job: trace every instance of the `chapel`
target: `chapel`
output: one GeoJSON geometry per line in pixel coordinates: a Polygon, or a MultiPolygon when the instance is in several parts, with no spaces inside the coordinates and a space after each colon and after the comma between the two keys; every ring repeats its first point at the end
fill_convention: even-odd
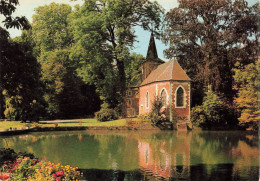
{"type": "Polygon", "coordinates": [[[152,112],[152,105],[156,98],[160,98],[163,103],[162,114],[171,120],[172,122],[174,118],[176,118],[188,121],[190,120],[190,108],[191,102],[190,98],[191,94],[191,79],[187,75],[178,62],[178,61],[173,59],[165,62],[158,57],[154,37],[152,32],[149,44],[145,61],[141,65],[142,73],[141,78],[141,82],[131,86],[127,90],[125,96],[125,103],[123,109],[123,115],[126,117],[135,117],[141,114],[146,114],[152,112]]]}

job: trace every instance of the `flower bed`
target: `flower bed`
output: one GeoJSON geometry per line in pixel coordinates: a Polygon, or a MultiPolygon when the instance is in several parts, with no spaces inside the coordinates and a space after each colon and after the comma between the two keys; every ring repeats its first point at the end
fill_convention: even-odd
{"type": "Polygon", "coordinates": [[[64,166],[62,165],[53,163],[49,161],[44,160],[40,160],[36,158],[31,154],[21,154],[23,155],[17,154],[18,155],[12,154],[16,152],[14,152],[9,149],[3,150],[2,148],[1,153],[8,152],[8,153],[4,155],[7,155],[12,152],[11,158],[10,156],[8,160],[4,159],[8,157],[6,157],[1,159],[2,162],[0,164],[1,165],[0,180],[17,180],[40,181],[58,181],[63,180],[67,181],[72,180],[82,180],[83,178],[83,174],[78,171],[78,167],[72,167],[69,165],[64,166]],[[15,157],[16,155],[16,159],[12,159],[15,157]]]}

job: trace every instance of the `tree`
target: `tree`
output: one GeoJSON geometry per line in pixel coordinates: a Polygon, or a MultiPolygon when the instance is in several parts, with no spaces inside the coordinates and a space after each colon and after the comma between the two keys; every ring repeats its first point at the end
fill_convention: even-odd
{"type": "Polygon", "coordinates": [[[78,66],[78,59],[70,56],[72,49],[73,39],[73,35],[69,28],[68,17],[71,12],[71,6],[64,4],[51,3],[50,5],[41,6],[36,9],[36,14],[33,15],[32,29],[31,32],[26,32],[26,37],[34,47],[34,53],[38,58],[38,62],[40,62],[42,71],[42,80],[46,87],[44,98],[47,103],[47,112],[46,116],[52,119],[57,118],[71,118],[80,117],[92,114],[99,109],[100,102],[95,91],[95,87],[85,84],[77,74],[76,70],[78,66]],[[87,88],[91,94],[85,93],[87,88]],[[95,100],[92,98],[98,98],[95,100]]]}
{"type": "Polygon", "coordinates": [[[72,10],[71,6],[66,4],[62,4],[52,3],[51,4],[43,6],[38,6],[40,7],[36,8],[35,13],[33,16],[32,29],[33,39],[35,42],[37,56],[40,56],[42,52],[43,53],[57,49],[61,49],[66,48],[72,45],[73,39],[73,35],[70,31],[68,27],[68,20],[67,22],[68,17],[72,10]]]}
{"type": "Polygon", "coordinates": [[[141,82],[141,65],[145,60],[145,59],[142,55],[134,53],[131,54],[127,60],[125,60],[125,67],[126,81],[126,85],[128,86],[132,86],[137,84],[141,82]]]}
{"type": "Polygon", "coordinates": [[[229,129],[234,127],[237,126],[237,119],[234,113],[233,109],[230,108],[223,100],[222,96],[219,95],[214,92],[205,92],[206,96],[203,98],[203,102],[201,106],[194,106],[191,112],[192,118],[191,116],[191,121],[193,125],[198,126],[204,129],[229,129]]]}
{"type": "MultiPolygon", "coordinates": [[[[4,73],[6,73],[5,68],[6,67],[10,66],[10,59],[14,57],[12,56],[15,54],[10,54],[10,50],[14,47],[10,44],[9,39],[9,34],[7,30],[1,27],[0,28],[0,118],[4,118],[4,104],[5,106],[3,95],[3,90],[6,89],[3,84],[6,82],[2,79],[8,76],[4,73]]],[[[19,4],[18,0],[1,0],[0,5],[0,14],[4,16],[3,22],[2,20],[4,27],[9,28],[25,29],[29,29],[30,27],[28,20],[23,16],[21,17],[17,17],[13,18],[12,15],[14,12],[16,8],[15,6],[19,4]]]]}
{"type": "Polygon", "coordinates": [[[17,0],[1,0],[0,5],[0,14],[1,14],[6,18],[1,22],[3,22],[5,27],[8,28],[14,28],[12,27],[19,29],[29,29],[30,27],[29,23],[26,17],[25,16],[17,17],[13,18],[12,15],[16,9],[16,7],[19,3],[19,1],[17,0]]]}
{"type": "Polygon", "coordinates": [[[256,56],[257,48],[257,36],[258,38],[257,24],[258,4],[249,7],[245,0],[218,0],[214,1],[208,0],[179,0],[179,7],[170,10],[166,15],[163,27],[163,42],[170,44],[170,48],[164,51],[168,58],[176,57],[182,66],[187,70],[189,75],[194,82],[193,99],[195,104],[201,104],[202,96],[201,98],[203,88],[207,87],[219,93],[223,93],[225,98],[231,102],[234,94],[232,87],[232,70],[235,66],[235,62],[239,61],[244,64],[252,62],[256,56]]]}
{"type": "Polygon", "coordinates": [[[43,110],[44,103],[42,98],[43,94],[42,86],[40,80],[40,67],[36,59],[32,56],[31,52],[30,47],[25,44],[21,42],[9,41],[8,47],[5,51],[5,54],[8,59],[3,66],[2,73],[3,77],[1,77],[3,83],[2,85],[4,89],[2,93],[4,97],[5,103],[5,109],[4,113],[6,118],[10,120],[33,121],[37,121],[42,114],[43,110]]]}
{"type": "Polygon", "coordinates": [[[69,56],[70,52],[68,49],[64,49],[60,50],[57,49],[53,51],[50,51],[46,54],[42,55],[39,60],[42,64],[42,80],[46,86],[44,98],[47,103],[47,114],[46,116],[52,119],[57,118],[71,118],[80,117],[93,114],[99,107],[99,99],[96,95],[95,89],[94,88],[84,84],[84,83],[77,75],[74,67],[71,66],[69,56]],[[91,95],[83,93],[82,89],[89,89],[89,93],[91,93],[91,95]]]}
{"type": "Polygon", "coordinates": [[[240,109],[241,113],[239,120],[240,125],[246,126],[250,126],[257,130],[258,126],[258,122],[260,118],[259,116],[260,112],[259,105],[259,101],[258,96],[260,92],[259,89],[259,82],[258,75],[260,71],[260,67],[259,63],[255,62],[245,66],[244,68],[236,69],[234,70],[235,72],[234,78],[237,85],[238,91],[237,97],[235,98],[235,102],[238,108],[240,109]]]}
{"type": "Polygon", "coordinates": [[[129,56],[129,49],[132,47],[136,37],[133,30],[134,26],[141,26],[145,29],[151,29],[151,25],[153,24],[155,28],[158,28],[161,20],[162,9],[157,2],[152,3],[147,0],[103,0],[99,1],[95,0],[88,0],[80,7],[76,7],[70,19],[75,41],[74,56],[77,56],[81,63],[81,68],[80,72],[85,81],[95,83],[103,101],[108,102],[111,107],[115,107],[121,100],[121,98],[124,93],[126,84],[125,63],[129,56]],[[108,87],[112,87],[112,92],[108,90],[104,92],[108,87]]]}

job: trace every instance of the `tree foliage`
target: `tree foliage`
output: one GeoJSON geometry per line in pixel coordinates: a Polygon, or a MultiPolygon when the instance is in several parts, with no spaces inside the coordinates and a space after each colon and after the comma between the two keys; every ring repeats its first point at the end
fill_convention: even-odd
{"type": "Polygon", "coordinates": [[[42,80],[46,86],[44,98],[47,103],[47,112],[46,116],[53,119],[56,118],[72,118],[85,116],[89,114],[93,114],[99,107],[100,103],[93,86],[86,85],[77,74],[76,70],[78,66],[78,59],[70,56],[72,51],[73,35],[69,28],[68,18],[72,10],[69,5],[63,4],[52,3],[49,5],[41,6],[36,9],[36,14],[33,15],[33,18],[31,34],[27,32],[27,39],[35,46],[34,51],[35,56],[38,56],[38,61],[40,62],[42,71],[42,80]],[[87,88],[92,95],[85,93],[87,88]],[[96,101],[92,99],[96,97],[96,101]]]}
{"type": "Polygon", "coordinates": [[[255,129],[259,128],[258,127],[258,122],[260,118],[259,116],[260,114],[259,104],[260,106],[259,99],[259,82],[258,75],[260,71],[260,66],[258,62],[244,66],[246,67],[243,68],[234,70],[235,72],[234,78],[238,88],[238,93],[236,99],[235,97],[235,102],[237,106],[241,111],[241,115],[239,119],[239,123],[244,126],[251,126],[255,129]]]}
{"type": "Polygon", "coordinates": [[[2,68],[2,72],[3,77],[1,77],[2,81],[3,90],[3,94],[5,102],[5,109],[4,113],[6,118],[10,120],[33,121],[37,121],[42,114],[44,103],[42,98],[43,94],[42,85],[40,81],[40,65],[38,64],[36,59],[32,56],[31,51],[29,46],[24,43],[20,42],[13,42],[9,41],[8,47],[4,50],[5,54],[6,61],[2,68]]]}
{"type": "Polygon", "coordinates": [[[45,52],[52,51],[56,49],[62,49],[72,45],[73,40],[73,36],[68,27],[68,20],[67,22],[68,17],[72,10],[71,6],[66,4],[62,4],[52,3],[51,4],[43,6],[38,6],[40,7],[36,8],[35,13],[33,16],[33,20],[32,24],[33,30],[32,32],[35,43],[35,45],[37,49],[38,56],[45,52]]]}
{"type": "Polygon", "coordinates": [[[136,85],[141,82],[141,64],[144,62],[145,58],[140,54],[138,54],[134,52],[129,57],[125,62],[125,67],[126,81],[126,85],[128,86],[132,86],[136,85]]]}
{"type": "Polygon", "coordinates": [[[205,92],[206,96],[204,97],[202,105],[193,107],[192,111],[191,112],[191,122],[195,125],[204,129],[226,129],[231,128],[237,125],[237,121],[234,110],[231,108],[227,106],[227,105],[220,96],[213,92],[205,92]]]}
{"type": "Polygon", "coordinates": [[[125,90],[126,82],[125,63],[130,55],[128,50],[132,47],[136,37],[134,30],[134,26],[141,26],[145,29],[150,29],[152,23],[156,29],[158,28],[160,21],[160,17],[162,10],[160,6],[156,2],[152,3],[147,0],[103,0],[99,1],[95,0],[87,0],[81,7],[77,6],[70,18],[71,24],[74,36],[75,45],[73,57],[77,57],[80,61],[81,69],[78,71],[85,81],[95,84],[100,94],[103,101],[109,103],[110,107],[115,107],[121,101],[121,97],[125,90]]]}
{"type": "Polygon", "coordinates": [[[214,91],[224,94],[225,98],[232,99],[234,93],[232,90],[232,70],[235,66],[235,62],[239,61],[244,64],[250,63],[256,55],[257,49],[257,35],[258,37],[257,24],[258,4],[249,7],[245,0],[237,0],[233,1],[227,0],[218,0],[214,1],[208,0],[179,0],[179,7],[172,9],[167,13],[164,21],[163,36],[163,41],[171,46],[165,52],[168,58],[176,57],[180,63],[188,72],[194,83],[195,89],[193,92],[195,103],[200,103],[203,87],[209,86],[214,91]]]}
{"type": "MultiPolygon", "coordinates": [[[[35,58],[32,56],[30,48],[27,43],[11,41],[9,38],[9,34],[4,28],[0,27],[0,88],[0,118],[7,118],[11,120],[20,120],[24,121],[28,120],[32,121],[37,121],[41,115],[42,105],[43,107],[41,86],[39,81],[40,75],[40,71],[39,66],[35,58]]],[[[13,18],[12,15],[17,7],[14,6],[18,5],[18,0],[1,0],[0,7],[0,14],[4,16],[3,24],[7,28],[28,29],[30,28],[29,22],[27,20],[24,16],[18,17],[13,18]]]]}
{"type": "Polygon", "coordinates": [[[6,18],[1,22],[3,22],[5,27],[8,28],[26,29],[29,29],[30,27],[29,23],[26,17],[24,16],[18,17],[18,16],[14,18],[12,15],[16,9],[16,7],[19,3],[19,1],[17,0],[1,0],[0,3],[0,14],[1,14],[6,18]]]}

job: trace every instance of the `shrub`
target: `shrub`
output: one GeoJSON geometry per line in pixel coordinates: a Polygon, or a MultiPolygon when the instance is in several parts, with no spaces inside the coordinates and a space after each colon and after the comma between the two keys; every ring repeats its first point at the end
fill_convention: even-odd
{"type": "Polygon", "coordinates": [[[155,98],[153,102],[152,103],[152,113],[157,115],[161,115],[161,110],[163,107],[163,103],[161,97],[157,96],[155,96],[155,98]]]}
{"type": "Polygon", "coordinates": [[[147,122],[151,121],[150,118],[149,114],[140,114],[140,116],[139,114],[137,118],[141,120],[143,122],[147,122]]]}
{"type": "Polygon", "coordinates": [[[154,101],[152,103],[152,112],[147,114],[142,114],[138,116],[138,120],[139,119],[142,121],[146,121],[151,122],[152,125],[160,128],[161,129],[167,129],[172,128],[172,123],[166,118],[165,113],[167,109],[166,107],[163,111],[162,113],[163,103],[161,97],[157,96],[155,96],[154,101]]]}
{"type": "Polygon", "coordinates": [[[163,123],[163,122],[167,122],[168,120],[165,118],[159,115],[152,113],[150,114],[150,118],[152,125],[157,126],[163,123]]]}
{"type": "Polygon", "coordinates": [[[13,149],[7,148],[0,148],[0,167],[4,162],[9,161],[13,161],[17,158],[18,154],[16,152],[15,153],[13,149]]]}
{"type": "Polygon", "coordinates": [[[19,119],[19,115],[21,111],[22,110],[15,105],[18,105],[21,101],[19,96],[10,96],[12,97],[8,97],[4,98],[7,100],[5,100],[6,104],[6,108],[4,112],[5,117],[9,120],[14,121],[19,119]]]}
{"type": "Polygon", "coordinates": [[[119,117],[116,111],[110,108],[108,108],[108,106],[106,103],[101,106],[101,110],[95,113],[95,116],[98,121],[102,122],[114,120],[118,119],[119,117]]]}
{"type": "Polygon", "coordinates": [[[42,103],[38,102],[34,99],[33,100],[27,99],[28,96],[25,98],[19,95],[11,96],[8,94],[8,91],[4,90],[3,93],[5,101],[5,107],[4,114],[7,120],[14,121],[20,120],[24,122],[28,121],[32,122],[33,121],[39,121],[39,117],[42,113],[43,108],[42,103]]]}
{"type": "Polygon", "coordinates": [[[201,127],[203,127],[203,123],[207,122],[206,121],[205,112],[204,114],[203,107],[201,106],[195,106],[197,107],[192,108],[191,113],[191,122],[192,122],[194,126],[201,127]]]}
{"type": "Polygon", "coordinates": [[[237,124],[236,117],[232,108],[228,107],[221,99],[216,93],[211,92],[207,92],[206,95],[203,100],[203,104],[201,106],[197,106],[192,109],[191,114],[191,122],[196,126],[206,129],[221,129],[225,128],[226,129],[236,125],[237,124]]]}
{"type": "Polygon", "coordinates": [[[146,114],[142,114],[138,116],[138,120],[139,119],[142,121],[152,122],[150,123],[154,126],[157,126],[165,122],[169,122],[167,119],[157,114],[153,113],[150,113],[146,114]]]}

